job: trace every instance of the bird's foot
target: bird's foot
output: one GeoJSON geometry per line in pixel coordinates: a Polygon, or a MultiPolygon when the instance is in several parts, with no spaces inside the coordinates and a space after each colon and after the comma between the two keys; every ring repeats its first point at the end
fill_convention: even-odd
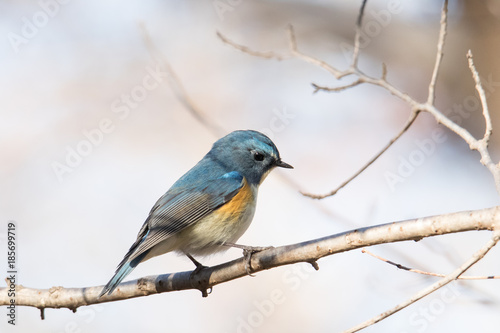
{"type": "Polygon", "coordinates": [[[245,270],[247,274],[248,275],[253,277],[255,276],[251,274],[251,259],[253,254],[270,249],[275,248],[272,246],[262,247],[258,247],[242,245],[231,243],[225,243],[221,245],[223,245],[242,249],[243,251],[243,255],[246,261],[245,264],[245,270]]]}

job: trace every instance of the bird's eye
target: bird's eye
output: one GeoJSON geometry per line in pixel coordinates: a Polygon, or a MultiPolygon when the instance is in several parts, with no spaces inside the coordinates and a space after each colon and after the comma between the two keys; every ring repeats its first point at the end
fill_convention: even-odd
{"type": "Polygon", "coordinates": [[[252,151],[253,156],[256,161],[262,161],[264,160],[264,156],[263,154],[256,151],[252,151]]]}

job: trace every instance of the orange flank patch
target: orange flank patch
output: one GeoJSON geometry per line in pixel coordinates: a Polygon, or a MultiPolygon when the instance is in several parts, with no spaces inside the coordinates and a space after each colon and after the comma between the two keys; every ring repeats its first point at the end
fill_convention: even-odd
{"type": "Polygon", "coordinates": [[[246,208],[250,204],[252,204],[254,200],[252,191],[250,186],[244,178],[243,181],[243,186],[237,194],[228,202],[222,206],[216,212],[221,215],[231,219],[231,216],[237,219],[246,208]]]}

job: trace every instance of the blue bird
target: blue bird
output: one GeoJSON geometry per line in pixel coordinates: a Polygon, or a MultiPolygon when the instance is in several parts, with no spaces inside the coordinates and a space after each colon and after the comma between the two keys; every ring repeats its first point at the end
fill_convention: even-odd
{"type": "Polygon", "coordinates": [[[140,263],[156,256],[175,251],[185,254],[196,266],[195,273],[204,267],[192,256],[202,256],[225,250],[232,246],[248,250],[254,248],[234,244],[247,229],[252,221],[255,211],[258,187],[274,167],[293,168],[292,166],[282,161],[275,145],[266,135],[253,130],[235,131],[216,141],[210,151],[191,169],[178,180],[174,184],[154,205],[139,232],[136,240],[118,266],[115,274],[102,290],[99,296],[112,293],[122,280],[140,263]]]}

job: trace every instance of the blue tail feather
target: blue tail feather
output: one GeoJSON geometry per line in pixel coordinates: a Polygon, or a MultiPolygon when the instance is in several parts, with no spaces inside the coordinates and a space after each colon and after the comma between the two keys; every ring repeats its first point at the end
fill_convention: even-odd
{"type": "Polygon", "coordinates": [[[146,251],[137,257],[133,260],[129,262],[124,262],[117,270],[115,274],[112,278],[106,285],[101,292],[98,297],[99,298],[106,294],[111,294],[118,286],[123,279],[139,264],[149,251],[146,251]]]}

